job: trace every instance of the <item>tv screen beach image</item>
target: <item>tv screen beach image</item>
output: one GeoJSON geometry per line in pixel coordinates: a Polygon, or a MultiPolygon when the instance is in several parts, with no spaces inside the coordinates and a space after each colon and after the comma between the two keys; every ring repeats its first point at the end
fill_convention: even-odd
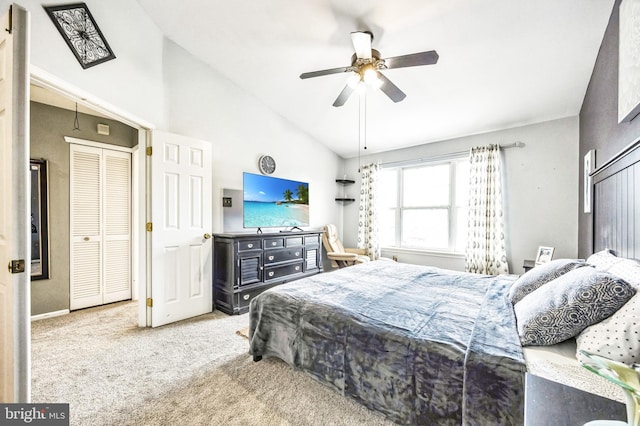
{"type": "Polygon", "coordinates": [[[309,187],[308,183],[248,173],[244,173],[243,215],[245,228],[256,227],[276,227],[309,226],[309,187]]]}

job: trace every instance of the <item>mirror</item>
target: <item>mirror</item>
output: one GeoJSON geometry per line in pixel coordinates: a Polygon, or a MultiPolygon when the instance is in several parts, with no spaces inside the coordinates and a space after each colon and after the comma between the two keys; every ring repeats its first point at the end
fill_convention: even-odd
{"type": "Polygon", "coordinates": [[[48,209],[47,168],[47,164],[46,160],[34,160],[30,160],[31,210],[31,280],[49,279],[48,209]]]}

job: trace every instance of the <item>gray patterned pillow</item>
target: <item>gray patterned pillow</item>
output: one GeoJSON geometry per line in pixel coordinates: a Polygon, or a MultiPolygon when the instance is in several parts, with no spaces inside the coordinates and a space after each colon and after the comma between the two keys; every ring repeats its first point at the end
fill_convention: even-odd
{"type": "Polygon", "coordinates": [[[585,266],[584,262],[580,260],[566,259],[557,259],[537,266],[524,274],[514,282],[510,289],[508,297],[512,304],[516,304],[526,296],[543,285],[564,274],[579,267],[585,266]]]}
{"type": "Polygon", "coordinates": [[[623,280],[611,274],[588,267],[581,267],[568,272],[529,294],[514,306],[520,338],[523,345],[552,345],[577,335],[587,327],[609,317],[627,302],[635,293],[635,289],[623,280]]]}
{"type": "Polygon", "coordinates": [[[578,335],[576,339],[578,352],[577,357],[579,361],[585,361],[584,357],[578,350],[602,356],[609,359],[627,364],[640,363],[640,293],[638,293],[621,308],[611,316],[598,323],[591,325],[578,335]]]}

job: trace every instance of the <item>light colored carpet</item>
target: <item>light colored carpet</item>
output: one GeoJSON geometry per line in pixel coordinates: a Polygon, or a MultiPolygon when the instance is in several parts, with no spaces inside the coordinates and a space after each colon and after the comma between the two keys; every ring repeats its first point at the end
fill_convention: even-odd
{"type": "Polygon", "coordinates": [[[217,312],[155,329],[136,327],[136,305],[132,301],[74,312],[68,315],[32,322],[32,402],[70,402],[71,425],[351,425],[392,425],[386,419],[328,388],[276,359],[267,358],[255,364],[247,353],[248,341],[235,333],[248,325],[248,315],[230,316],[217,312]]]}

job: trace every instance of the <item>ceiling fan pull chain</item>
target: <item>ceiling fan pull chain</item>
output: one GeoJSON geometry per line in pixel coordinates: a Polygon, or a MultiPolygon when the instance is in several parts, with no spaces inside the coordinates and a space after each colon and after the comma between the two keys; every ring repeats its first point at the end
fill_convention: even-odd
{"type": "Polygon", "coordinates": [[[364,148],[366,151],[367,147],[367,91],[365,91],[363,97],[364,95],[364,148]]]}

